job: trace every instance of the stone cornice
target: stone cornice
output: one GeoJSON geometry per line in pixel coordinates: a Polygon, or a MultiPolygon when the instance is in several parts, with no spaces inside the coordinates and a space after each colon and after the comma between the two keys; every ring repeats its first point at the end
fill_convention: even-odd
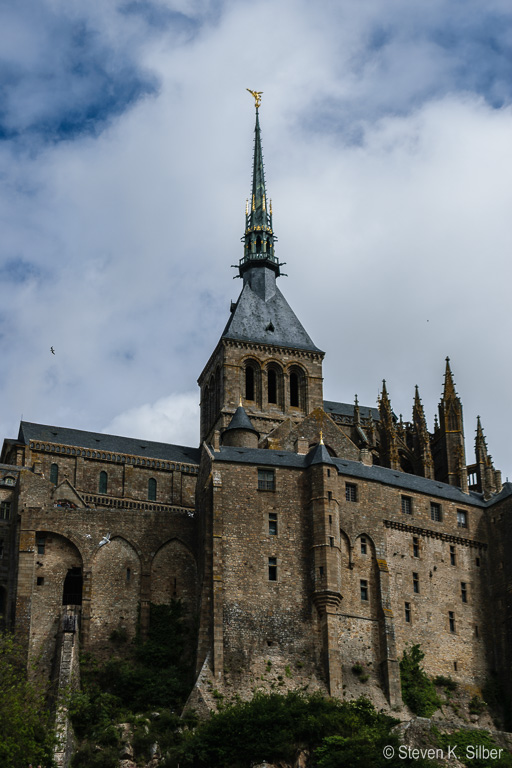
{"type": "Polygon", "coordinates": [[[291,347],[275,345],[268,345],[260,343],[222,338],[223,345],[242,349],[255,350],[260,352],[264,352],[268,354],[287,354],[302,358],[308,358],[313,360],[322,361],[326,353],[320,351],[317,352],[291,347]]]}
{"type": "Polygon", "coordinates": [[[77,457],[110,463],[154,469],[161,471],[179,471],[190,474],[198,474],[199,465],[151,458],[142,458],[136,455],[93,449],[87,449],[80,446],[73,446],[57,443],[31,440],[29,444],[30,451],[54,454],[69,457],[77,457]]]}
{"type": "Polygon", "coordinates": [[[479,549],[487,549],[487,544],[482,542],[450,534],[444,532],[411,525],[395,521],[384,520],[384,525],[388,528],[405,531],[421,536],[429,538],[433,538],[479,549]]]}

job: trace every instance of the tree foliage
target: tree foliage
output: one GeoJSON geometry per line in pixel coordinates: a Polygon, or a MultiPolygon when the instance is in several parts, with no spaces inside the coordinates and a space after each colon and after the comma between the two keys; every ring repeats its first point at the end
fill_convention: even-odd
{"type": "Polygon", "coordinates": [[[441,703],[432,680],[426,674],[421,665],[424,655],[419,645],[414,645],[408,650],[404,650],[403,657],[400,663],[402,697],[405,704],[418,716],[429,717],[440,707],[441,703]]]}
{"type": "Polygon", "coordinates": [[[54,733],[50,723],[49,713],[45,700],[45,691],[35,683],[28,682],[27,677],[24,655],[19,645],[10,633],[1,633],[0,641],[0,765],[12,768],[26,768],[31,762],[34,766],[40,764],[49,768],[54,765],[53,759],[54,733]]]}

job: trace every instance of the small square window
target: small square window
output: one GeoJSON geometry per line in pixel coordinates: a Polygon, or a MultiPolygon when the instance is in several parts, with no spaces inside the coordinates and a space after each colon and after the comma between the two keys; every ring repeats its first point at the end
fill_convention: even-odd
{"type": "Polygon", "coordinates": [[[350,502],[357,502],[357,485],[350,483],[346,483],[345,489],[346,495],[346,500],[350,502]]]}
{"type": "Polygon", "coordinates": [[[278,532],[278,526],[277,513],[269,513],[268,517],[269,535],[277,536],[278,532]]]}
{"type": "Polygon", "coordinates": [[[463,603],[467,603],[467,586],[465,582],[461,582],[461,599],[463,603]]]}
{"type": "Polygon", "coordinates": [[[36,579],[36,584],[37,586],[41,586],[44,585],[44,577],[38,576],[36,579]]]}
{"type": "Polygon", "coordinates": [[[410,515],[412,514],[412,500],[410,497],[406,496],[402,496],[401,499],[401,510],[403,514],[407,514],[410,515]]]}
{"type": "Polygon", "coordinates": [[[368,581],[364,579],[360,580],[360,590],[361,600],[364,601],[368,601],[369,597],[367,596],[369,595],[368,588],[368,581]]]}
{"type": "Polygon", "coordinates": [[[258,490],[265,491],[275,491],[275,475],[274,470],[268,470],[258,469],[258,490]]]}
{"type": "Polygon", "coordinates": [[[360,543],[361,549],[361,554],[366,555],[367,553],[367,542],[366,537],[361,537],[360,543]]]}
{"type": "Polygon", "coordinates": [[[457,527],[462,528],[466,528],[468,527],[467,522],[467,512],[462,510],[457,510],[457,527]]]}
{"type": "Polygon", "coordinates": [[[449,629],[451,633],[455,633],[456,630],[455,625],[455,617],[454,612],[450,611],[449,614],[449,629]]]}
{"type": "Polygon", "coordinates": [[[411,620],[411,612],[410,603],[406,602],[405,603],[405,622],[410,624],[411,620]]]}
{"type": "Polygon", "coordinates": [[[420,592],[419,581],[419,577],[418,573],[413,572],[413,591],[414,593],[418,593],[420,592]]]}
{"type": "Polygon", "coordinates": [[[419,558],[419,540],[417,537],[413,537],[413,555],[415,558],[419,558]]]}
{"type": "Polygon", "coordinates": [[[277,581],[277,558],[273,557],[268,557],[268,581],[277,581]]]}
{"type": "Polygon", "coordinates": [[[441,505],[438,503],[431,502],[430,506],[431,514],[431,518],[433,521],[440,522],[442,519],[442,514],[441,505]]]}

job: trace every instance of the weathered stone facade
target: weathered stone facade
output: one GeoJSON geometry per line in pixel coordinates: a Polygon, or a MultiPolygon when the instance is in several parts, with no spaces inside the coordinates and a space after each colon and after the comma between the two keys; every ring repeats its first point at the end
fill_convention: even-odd
{"type": "Polygon", "coordinates": [[[201,375],[201,447],[197,449],[22,422],[17,440],[5,440],[0,467],[0,527],[0,616],[23,637],[29,655],[49,675],[57,652],[62,613],[71,605],[81,614],[80,638],[85,649],[106,654],[113,631],[132,637],[139,621],[143,633],[148,627],[150,604],[180,599],[198,623],[196,694],[210,675],[219,689],[235,680],[238,692],[248,697],[270,663],[294,673],[295,681],[341,696],[352,665],[363,666],[370,678],[367,690],[378,699],[382,687],[391,707],[401,703],[398,661],[407,645],[421,643],[427,673],[449,675],[464,685],[481,687],[491,671],[502,675],[511,691],[512,573],[507,553],[512,541],[512,484],[501,485],[478,423],[475,464],[467,465],[461,406],[448,359],[438,421],[429,434],[417,389],[411,423],[396,419],[385,384],[377,408],[323,401],[322,352],[313,343],[275,284],[281,268],[275,257],[271,215],[267,209],[257,123],[252,210],[247,212],[244,254],[239,266],[244,285],[220,340],[201,375]]]}

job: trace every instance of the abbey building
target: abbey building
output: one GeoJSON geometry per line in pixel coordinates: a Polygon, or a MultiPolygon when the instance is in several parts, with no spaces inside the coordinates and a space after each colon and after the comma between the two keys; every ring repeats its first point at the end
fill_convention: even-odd
{"type": "Polygon", "coordinates": [[[243,286],[218,343],[199,377],[201,412],[199,447],[187,447],[23,422],[17,438],[4,440],[0,468],[0,613],[4,626],[13,626],[33,659],[50,675],[65,615],[76,615],[84,649],[107,654],[112,631],[121,630],[133,637],[139,620],[142,632],[147,631],[151,605],[179,599],[198,623],[195,700],[208,703],[208,680],[219,690],[233,684],[248,696],[271,664],[283,676],[341,697],[345,694],[354,664],[366,670],[369,695],[385,697],[392,707],[401,702],[398,660],[407,646],[420,642],[429,674],[444,674],[468,686],[482,686],[489,673],[498,672],[511,692],[511,604],[512,484],[502,485],[500,472],[493,467],[481,425],[477,425],[474,457],[465,444],[462,406],[447,359],[435,429],[429,433],[418,389],[410,423],[397,419],[384,381],[377,407],[323,400],[322,350],[314,343],[278,288],[281,265],[275,247],[271,202],[267,196],[257,107],[251,196],[247,202],[243,250],[238,267],[243,286]]]}

